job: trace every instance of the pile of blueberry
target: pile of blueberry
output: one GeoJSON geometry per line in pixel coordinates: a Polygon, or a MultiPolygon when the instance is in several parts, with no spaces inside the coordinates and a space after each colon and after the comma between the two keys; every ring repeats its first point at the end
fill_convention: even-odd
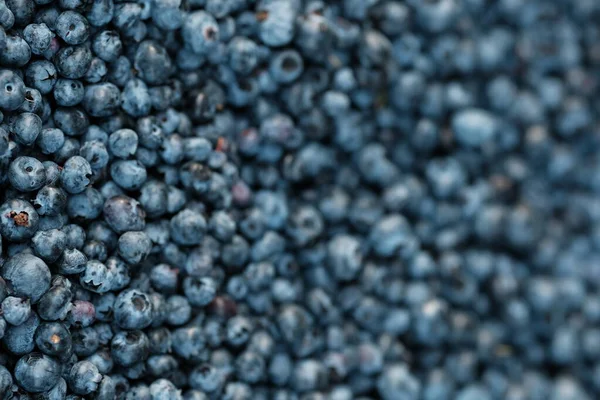
{"type": "Polygon", "coordinates": [[[600,396],[600,1],[589,0],[0,0],[0,400],[594,400],[600,396]]]}

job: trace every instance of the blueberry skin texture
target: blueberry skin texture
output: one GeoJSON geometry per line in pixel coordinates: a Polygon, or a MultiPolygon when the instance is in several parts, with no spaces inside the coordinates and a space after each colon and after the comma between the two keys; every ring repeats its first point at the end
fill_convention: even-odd
{"type": "Polygon", "coordinates": [[[41,259],[30,254],[20,253],[8,259],[2,267],[2,274],[5,280],[11,283],[13,293],[19,296],[28,297],[35,304],[50,287],[50,280],[51,276],[47,265],[41,259]]]}
{"type": "Polygon", "coordinates": [[[42,119],[36,114],[28,112],[23,112],[16,117],[12,122],[10,130],[17,142],[27,146],[33,145],[42,130],[42,119]]]}
{"type": "Polygon", "coordinates": [[[497,123],[492,114],[480,109],[467,109],[459,112],[454,115],[451,122],[452,128],[456,136],[457,141],[464,146],[479,147],[483,144],[493,139],[497,130],[497,123]]]}
{"type": "Polygon", "coordinates": [[[80,150],[80,155],[86,159],[90,165],[92,169],[96,171],[101,169],[105,167],[109,162],[110,158],[106,145],[99,140],[87,140],[80,150]]]}
{"type": "Polygon", "coordinates": [[[168,201],[168,196],[167,185],[162,182],[156,180],[152,180],[145,183],[142,187],[140,192],[139,200],[149,217],[158,217],[162,215],[167,211],[168,201]]]}
{"type": "Polygon", "coordinates": [[[145,232],[137,231],[129,231],[120,236],[118,243],[118,250],[119,254],[124,260],[130,264],[135,265],[139,263],[149,255],[151,248],[151,240],[145,232]]]}
{"type": "Polygon", "coordinates": [[[181,400],[183,399],[178,388],[170,381],[166,379],[158,379],[151,384],[149,388],[152,400],[167,399],[181,400]]]}
{"type": "Polygon", "coordinates": [[[14,23],[16,27],[20,27],[25,26],[30,23],[34,15],[35,11],[35,3],[31,0],[6,0],[6,5],[12,12],[14,16],[14,23]]]}
{"type": "Polygon", "coordinates": [[[145,82],[139,79],[133,79],[128,81],[123,90],[122,97],[122,109],[129,115],[133,117],[140,117],[148,115],[150,113],[152,105],[152,98],[149,90],[145,82]]]}
{"type": "Polygon", "coordinates": [[[120,56],[123,49],[123,45],[118,32],[110,30],[104,30],[95,36],[92,42],[92,48],[95,54],[101,59],[106,62],[113,62],[120,56]]]}
{"type": "Polygon", "coordinates": [[[28,299],[21,298],[9,296],[2,302],[2,307],[1,307],[4,319],[10,324],[16,326],[20,325],[26,321],[30,317],[31,311],[30,303],[28,299]]]}
{"type": "Polygon", "coordinates": [[[5,46],[4,52],[0,53],[0,63],[6,67],[22,67],[26,65],[31,58],[31,49],[25,40],[16,32],[12,32],[6,35],[5,46]]]}
{"type": "Polygon", "coordinates": [[[0,127],[0,157],[5,155],[5,154],[9,149],[9,136],[8,132],[4,129],[0,127]]]}
{"type": "Polygon", "coordinates": [[[57,229],[50,230],[37,232],[32,239],[33,247],[35,254],[47,262],[54,262],[61,256],[67,245],[67,237],[63,232],[57,229]]]}
{"type": "Polygon", "coordinates": [[[113,180],[119,187],[130,191],[140,189],[147,179],[147,172],[145,167],[137,160],[120,160],[115,162],[111,166],[110,173],[113,180]]]}
{"type": "Polygon", "coordinates": [[[170,230],[172,239],[177,243],[183,245],[194,245],[200,243],[205,232],[207,225],[204,217],[200,214],[191,210],[187,209],[180,212],[173,217],[170,222],[170,230]]]}
{"type": "Polygon", "coordinates": [[[37,230],[39,222],[39,216],[31,204],[23,200],[14,199],[7,202],[0,206],[0,233],[2,233],[3,238],[13,242],[19,242],[31,238],[37,230]]]}
{"type": "MultiPolygon", "coordinates": [[[[56,127],[62,130],[67,136],[79,136],[83,135],[89,126],[89,120],[88,116],[84,111],[77,107],[59,107],[54,111],[53,118],[56,127]]],[[[66,158],[76,154],[71,154],[64,148],[67,147],[70,149],[78,149],[79,143],[66,141],[63,147],[58,153],[68,153],[69,156],[62,155],[61,157],[66,158]]]]}
{"type": "Polygon", "coordinates": [[[13,379],[11,374],[4,366],[0,366],[0,395],[3,398],[8,398],[9,394],[12,395],[12,391],[13,379]]]}
{"type": "Polygon", "coordinates": [[[135,54],[134,63],[135,68],[139,71],[139,77],[147,83],[153,85],[159,85],[165,83],[171,74],[173,67],[172,61],[165,48],[156,42],[148,40],[140,44],[135,54]]]}
{"type": "Polygon", "coordinates": [[[111,341],[111,353],[114,360],[117,364],[126,367],[131,366],[137,363],[145,361],[149,354],[149,341],[147,336],[141,331],[135,330],[133,331],[123,331],[116,334],[111,341]]]}
{"type": "Polygon", "coordinates": [[[55,30],[58,36],[70,45],[79,45],[86,41],[89,35],[89,24],[86,18],[85,18],[79,13],[72,11],[65,11],[59,15],[56,21],[56,25],[55,30]]]}
{"type": "Polygon", "coordinates": [[[18,190],[26,192],[34,191],[40,188],[44,185],[46,178],[45,169],[42,163],[35,158],[22,156],[17,158],[10,164],[8,174],[9,180],[12,186],[18,190]]]}
{"type": "Polygon", "coordinates": [[[44,23],[40,23],[38,24],[30,24],[25,27],[23,31],[23,38],[28,44],[33,54],[41,55],[50,47],[52,39],[54,35],[47,25],[44,23]]]}
{"type": "Polygon", "coordinates": [[[46,128],[41,131],[36,140],[36,144],[44,154],[52,154],[60,150],[64,144],[65,140],[65,136],[63,132],[59,129],[55,128],[46,128]]]}
{"type": "Polygon", "coordinates": [[[56,102],[59,106],[70,107],[80,104],[83,100],[85,92],[84,86],[79,80],[65,79],[58,79],[54,87],[53,96],[56,102]]]}
{"type": "Polygon", "coordinates": [[[21,77],[10,70],[6,69],[2,69],[0,72],[0,109],[11,111],[16,110],[22,104],[25,99],[25,85],[21,77]]]}
{"type": "Polygon", "coordinates": [[[69,217],[76,221],[90,221],[96,219],[102,212],[104,203],[104,199],[100,192],[93,188],[88,187],[81,193],[70,197],[67,203],[67,213],[69,217]]]}
{"type": "Polygon", "coordinates": [[[18,326],[13,326],[6,330],[4,337],[2,338],[3,344],[7,350],[16,355],[23,355],[29,353],[34,350],[35,346],[34,339],[34,335],[36,330],[39,325],[40,321],[36,313],[31,313],[30,317],[25,322],[18,326]]]}
{"type": "Polygon", "coordinates": [[[290,83],[299,78],[303,71],[304,67],[304,61],[298,52],[294,50],[284,50],[273,57],[270,63],[269,68],[270,74],[275,81],[281,83],[290,83]]]}
{"type": "Polygon", "coordinates": [[[202,307],[207,305],[216,297],[217,287],[215,281],[208,277],[199,278],[191,277],[186,277],[183,282],[183,292],[193,306],[202,307]]]}
{"type": "Polygon", "coordinates": [[[32,203],[40,216],[56,216],[63,212],[66,206],[67,200],[67,195],[62,189],[52,186],[45,186],[40,189],[32,203]]]}
{"type": "Polygon", "coordinates": [[[94,117],[107,117],[112,115],[117,111],[120,106],[121,98],[121,93],[118,87],[111,83],[99,83],[101,84],[91,85],[86,87],[82,105],[88,114],[94,117]]]}
{"type": "Polygon", "coordinates": [[[63,189],[70,194],[75,194],[83,192],[90,183],[90,178],[92,174],[92,170],[87,160],[80,156],[75,156],[68,159],[65,163],[61,172],[61,184],[63,189]]]}
{"type": "Polygon", "coordinates": [[[152,305],[147,294],[135,289],[129,289],[120,293],[115,301],[114,308],[114,317],[115,321],[121,328],[131,330],[142,329],[148,327],[152,322],[152,305]]]}
{"type": "Polygon", "coordinates": [[[182,28],[182,36],[184,41],[194,53],[203,55],[206,54],[214,49],[219,40],[219,28],[215,19],[209,14],[203,11],[196,11],[187,15],[182,28]]]}
{"type": "Polygon", "coordinates": [[[42,322],[36,330],[34,338],[36,345],[41,352],[47,355],[64,359],[66,355],[70,355],[72,350],[72,340],[70,332],[64,324],[59,322],[42,322]]]}
{"type": "Polygon", "coordinates": [[[106,222],[116,233],[123,233],[130,230],[139,231],[143,230],[145,227],[145,212],[139,203],[135,200],[127,196],[119,195],[106,200],[104,205],[103,214],[106,222]]]}
{"type": "Polygon", "coordinates": [[[78,45],[76,46],[65,47],[60,49],[54,58],[54,63],[60,75],[65,78],[72,79],[78,79],[83,78],[90,66],[92,61],[92,55],[90,50],[84,45],[78,45]]]}
{"type": "Polygon", "coordinates": [[[6,6],[5,2],[4,1],[0,7],[0,27],[4,28],[6,30],[10,29],[13,27],[15,20],[14,15],[10,9],[6,6]]]}
{"type": "Polygon", "coordinates": [[[295,26],[296,12],[290,1],[286,0],[278,2],[268,2],[258,13],[258,35],[262,42],[271,47],[278,47],[283,46],[291,42],[295,33],[295,26]]]}
{"type": "Polygon", "coordinates": [[[69,386],[74,393],[81,395],[87,395],[93,392],[98,388],[98,384],[102,381],[102,376],[95,365],[88,361],[79,361],[72,366],[68,374],[68,378],[69,386]]]}
{"type": "Polygon", "coordinates": [[[40,353],[31,353],[20,358],[15,367],[15,379],[18,384],[26,390],[33,393],[38,393],[47,391],[53,388],[60,376],[61,367],[57,361],[50,357],[40,353]]]}
{"type": "Polygon", "coordinates": [[[337,235],[328,243],[328,254],[327,261],[335,277],[340,280],[347,281],[354,279],[358,274],[362,268],[363,257],[360,247],[360,242],[354,237],[347,235],[337,235]]]}
{"type": "Polygon", "coordinates": [[[37,306],[37,311],[40,317],[45,320],[50,321],[62,320],[66,317],[71,306],[71,302],[73,295],[71,288],[64,284],[57,284],[56,279],[52,282],[52,286],[48,291],[40,300],[37,306]]]}
{"type": "Polygon", "coordinates": [[[37,89],[42,94],[47,94],[52,91],[57,80],[57,71],[53,63],[45,60],[35,61],[28,65],[25,71],[25,83],[30,87],[37,89]]]}

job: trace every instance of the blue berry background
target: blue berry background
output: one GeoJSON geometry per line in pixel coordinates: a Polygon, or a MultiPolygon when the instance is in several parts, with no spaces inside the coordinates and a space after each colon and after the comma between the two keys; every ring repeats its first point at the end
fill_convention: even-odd
{"type": "Polygon", "coordinates": [[[600,1],[591,0],[0,0],[0,400],[591,400],[600,398],[600,49],[600,1]]]}

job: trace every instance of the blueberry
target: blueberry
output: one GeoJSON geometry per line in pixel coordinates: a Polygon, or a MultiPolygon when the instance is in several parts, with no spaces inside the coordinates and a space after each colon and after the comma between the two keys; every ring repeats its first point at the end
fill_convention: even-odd
{"type": "Polygon", "coordinates": [[[67,328],[62,323],[56,322],[45,322],[40,324],[35,333],[35,341],[36,345],[41,352],[47,355],[62,358],[66,355],[71,354],[72,344],[72,340],[71,335],[67,328]]]}
{"type": "Polygon", "coordinates": [[[97,140],[89,140],[82,146],[79,152],[81,156],[87,160],[93,170],[99,170],[103,168],[108,164],[109,160],[109,156],[108,151],[105,145],[101,141],[97,140]]]}
{"type": "Polygon", "coordinates": [[[12,353],[18,355],[23,355],[31,352],[35,348],[34,337],[36,330],[40,323],[40,320],[36,314],[37,313],[31,313],[29,318],[23,323],[17,326],[13,326],[5,330],[5,334],[2,340],[6,349],[12,353]]]}
{"type": "Polygon", "coordinates": [[[204,364],[197,367],[191,371],[190,378],[190,384],[193,388],[201,390],[205,392],[214,392],[218,390],[223,383],[224,378],[220,370],[209,364],[204,364]]]}
{"type": "Polygon", "coordinates": [[[183,24],[182,31],[182,36],[184,41],[194,53],[205,55],[206,54],[214,49],[219,40],[219,28],[215,19],[209,14],[203,11],[195,11],[195,12],[188,14],[183,24]]]}
{"type": "Polygon", "coordinates": [[[103,211],[105,220],[112,229],[120,233],[131,230],[143,230],[145,226],[145,213],[138,202],[135,200],[126,196],[116,196],[106,200],[103,211]]]}
{"type": "Polygon", "coordinates": [[[253,327],[251,322],[248,318],[241,316],[237,316],[232,318],[227,322],[226,337],[228,342],[235,346],[240,346],[248,341],[252,332],[253,327]]]}
{"type": "Polygon", "coordinates": [[[173,66],[172,61],[164,47],[153,41],[144,41],[139,46],[135,54],[134,65],[140,74],[140,78],[149,84],[155,85],[165,83],[172,71],[173,66]]]}
{"type": "Polygon", "coordinates": [[[467,109],[455,114],[452,120],[452,127],[455,133],[457,141],[461,144],[467,146],[477,147],[493,139],[497,130],[497,122],[491,114],[483,110],[477,109],[467,109]]]}
{"type": "Polygon", "coordinates": [[[38,90],[42,94],[49,94],[53,89],[57,80],[57,73],[55,65],[48,61],[43,60],[41,61],[35,61],[29,64],[25,72],[25,83],[29,86],[38,90]]]}
{"type": "Polygon", "coordinates": [[[87,395],[97,390],[98,386],[102,379],[102,375],[100,375],[96,366],[88,361],[79,361],[72,366],[68,374],[68,380],[69,388],[74,392],[81,395],[87,395]]]}
{"type": "Polygon", "coordinates": [[[258,354],[251,351],[247,351],[238,356],[236,363],[236,376],[243,381],[249,383],[256,383],[261,380],[265,372],[265,360],[258,354]]]}
{"type": "Polygon", "coordinates": [[[114,307],[114,316],[115,320],[120,327],[124,329],[143,329],[152,323],[152,305],[147,294],[135,289],[130,289],[120,293],[117,297],[114,307]]]}
{"type": "Polygon", "coordinates": [[[44,23],[40,23],[38,24],[30,24],[25,27],[23,31],[23,37],[29,46],[33,54],[41,55],[50,47],[52,39],[54,35],[47,25],[44,23]]]}
{"type": "Polygon", "coordinates": [[[337,279],[344,280],[351,280],[359,273],[362,266],[362,253],[359,242],[354,237],[347,235],[337,235],[328,243],[328,261],[337,279]]]}
{"type": "Polygon", "coordinates": [[[60,75],[65,78],[72,79],[81,79],[86,73],[91,64],[92,58],[91,51],[84,45],[77,45],[75,46],[69,46],[61,48],[57,53],[54,60],[54,63],[60,75]]]}
{"type": "Polygon", "coordinates": [[[162,29],[169,30],[174,30],[178,28],[182,25],[185,14],[180,8],[179,2],[175,1],[162,0],[154,3],[150,11],[152,19],[155,24],[162,29]]]}
{"type": "Polygon", "coordinates": [[[83,157],[77,156],[73,156],[66,161],[61,172],[61,184],[65,191],[72,194],[82,193],[90,183],[90,179],[92,172],[90,165],[83,157]]]}
{"type": "Polygon", "coordinates": [[[97,57],[93,57],[90,63],[90,65],[86,73],[83,78],[85,82],[94,84],[104,81],[108,73],[108,68],[105,62],[101,59],[97,57]]]}
{"type": "Polygon", "coordinates": [[[90,291],[98,293],[105,293],[113,288],[114,283],[112,280],[117,277],[112,276],[106,265],[97,260],[88,260],[85,264],[81,265],[81,264],[74,266],[64,270],[63,273],[72,273],[83,272],[80,276],[80,282],[83,287],[90,291]]]}
{"type": "MultiPolygon", "coordinates": [[[[89,120],[87,114],[83,112],[80,108],[74,107],[58,107],[53,114],[53,119],[56,127],[62,130],[66,135],[73,136],[80,136],[85,133],[89,125],[89,120]]],[[[60,159],[65,160],[76,153],[79,148],[79,143],[67,140],[59,152],[63,154],[59,154],[60,159]]]]}
{"type": "Polygon", "coordinates": [[[9,141],[9,137],[8,133],[5,129],[1,128],[0,129],[0,156],[1,156],[5,155],[7,151],[8,151],[10,146],[9,141]]]}
{"type": "Polygon", "coordinates": [[[42,319],[52,321],[60,320],[66,318],[71,306],[71,302],[73,295],[71,288],[70,282],[61,277],[55,277],[49,290],[41,298],[37,306],[37,312],[42,319]]]}
{"type": "Polygon", "coordinates": [[[154,180],[145,182],[141,189],[139,200],[147,214],[151,217],[155,217],[163,215],[167,211],[168,199],[168,187],[162,182],[154,180]]]}
{"type": "Polygon", "coordinates": [[[20,358],[15,367],[15,379],[18,384],[26,390],[35,393],[44,392],[53,388],[57,383],[60,376],[61,368],[59,363],[52,358],[46,355],[38,353],[31,353],[20,358]]]}
{"type": "Polygon", "coordinates": [[[9,296],[2,301],[1,308],[4,318],[9,324],[14,325],[20,325],[26,321],[30,316],[31,312],[31,308],[29,300],[21,298],[9,296]]]}
{"type": "Polygon", "coordinates": [[[1,15],[0,22],[1,20],[0,26],[4,29],[11,29],[14,24],[15,20],[14,15],[10,9],[6,6],[5,2],[3,2],[1,7],[0,8],[1,15]]]}
{"type": "Polygon", "coordinates": [[[8,259],[2,267],[2,274],[6,282],[10,283],[11,291],[18,296],[22,296],[29,297],[33,303],[36,303],[41,297],[50,287],[50,272],[47,265],[40,259],[32,255],[24,253],[20,253],[8,259]]]}
{"type": "Polygon", "coordinates": [[[190,319],[192,314],[192,310],[189,301],[185,297],[177,295],[173,295],[168,298],[167,302],[167,306],[170,312],[167,316],[167,321],[170,325],[177,326],[185,324],[190,319]]]}
{"type": "Polygon", "coordinates": [[[0,52],[0,63],[7,67],[23,67],[31,60],[31,50],[28,44],[20,35],[15,32],[12,32],[6,35],[5,44],[5,48],[1,54],[0,52]]]}
{"type": "Polygon", "coordinates": [[[407,246],[411,245],[412,234],[408,223],[401,215],[390,215],[380,220],[371,232],[370,240],[373,245],[373,250],[379,255],[388,257],[401,251],[407,246]]]}
{"type": "Polygon", "coordinates": [[[133,79],[128,81],[123,90],[122,97],[122,109],[129,115],[135,117],[140,117],[148,115],[150,112],[152,104],[152,97],[148,87],[141,79],[133,79]]]}
{"type": "Polygon", "coordinates": [[[206,221],[202,215],[194,211],[186,209],[177,214],[171,219],[170,223],[171,237],[177,243],[183,245],[194,245],[200,243],[206,230],[206,221]]]}
{"type": "Polygon", "coordinates": [[[388,370],[385,370],[379,378],[377,384],[378,393],[385,399],[409,399],[419,395],[421,388],[419,381],[412,375],[411,375],[406,366],[401,364],[399,365],[391,365],[388,370]]]}
{"type": "Polygon", "coordinates": [[[269,72],[274,80],[279,83],[290,83],[299,78],[303,71],[304,65],[302,57],[294,50],[284,50],[273,57],[270,63],[269,72]]]}
{"type": "Polygon", "coordinates": [[[42,119],[36,114],[28,112],[23,112],[13,120],[10,130],[17,142],[27,146],[33,145],[42,130],[42,119]]]}
{"type": "Polygon", "coordinates": [[[21,77],[10,70],[4,69],[0,71],[0,90],[2,94],[0,102],[0,109],[11,111],[17,109],[25,99],[25,86],[21,77]]]}
{"type": "Polygon", "coordinates": [[[256,43],[249,39],[238,36],[229,41],[228,47],[229,59],[229,63],[231,67],[235,72],[246,75],[253,71],[258,63],[258,47],[256,43]]]}
{"type": "Polygon", "coordinates": [[[8,394],[12,395],[12,391],[13,379],[11,374],[4,366],[0,366],[0,395],[6,397],[10,395],[8,394]]]}
{"type": "Polygon", "coordinates": [[[13,187],[18,190],[27,192],[34,191],[42,187],[46,180],[45,170],[43,164],[35,158],[22,156],[15,159],[10,165],[8,173],[9,180],[13,187]]]}
{"type": "Polygon", "coordinates": [[[84,87],[82,83],[78,80],[66,79],[58,79],[54,87],[53,94],[54,98],[59,106],[66,106],[68,107],[77,105],[83,101],[84,95],[84,87]]]}
{"type": "Polygon", "coordinates": [[[118,244],[118,251],[120,256],[128,263],[134,265],[139,263],[149,255],[151,248],[150,238],[142,231],[128,231],[119,237],[118,244]]]}
{"type": "Polygon", "coordinates": [[[152,400],[169,399],[180,400],[182,399],[180,392],[173,384],[173,383],[166,379],[158,379],[151,384],[149,388],[151,397],[152,400]]]}
{"type": "Polygon", "coordinates": [[[47,262],[53,262],[59,259],[66,247],[67,243],[67,237],[63,232],[57,229],[50,230],[37,232],[32,239],[32,243],[35,254],[47,262]]]}
{"type": "Polygon", "coordinates": [[[186,277],[183,282],[183,290],[190,303],[195,306],[204,306],[210,303],[215,297],[217,288],[214,280],[208,277],[200,278],[186,277]]]}
{"type": "Polygon", "coordinates": [[[121,100],[121,94],[117,86],[111,83],[101,83],[94,85],[90,85],[86,87],[82,104],[87,113],[95,117],[107,117],[113,115],[119,108],[121,100]]]}
{"type": "Polygon", "coordinates": [[[64,144],[65,140],[64,133],[60,129],[54,128],[46,128],[41,131],[36,140],[36,144],[44,154],[52,154],[56,152],[61,149],[64,144]]]}
{"type": "Polygon", "coordinates": [[[65,11],[59,15],[56,21],[56,27],[55,27],[57,35],[69,45],[78,45],[86,41],[89,35],[89,24],[86,18],[85,18],[79,13],[72,11],[65,11]]]}
{"type": "Polygon", "coordinates": [[[67,320],[70,325],[74,327],[89,327],[94,321],[96,316],[96,312],[93,304],[88,301],[80,300],[75,300],[72,304],[67,316],[67,320]]]}
{"type": "Polygon", "coordinates": [[[206,343],[205,335],[201,328],[196,326],[190,326],[188,327],[179,328],[173,331],[172,338],[172,345],[174,353],[186,360],[193,360],[198,358],[203,350],[205,349],[206,343]]]}
{"type": "Polygon", "coordinates": [[[258,32],[259,37],[266,45],[274,47],[284,46],[292,40],[295,33],[295,26],[296,12],[290,1],[286,0],[282,2],[266,2],[263,8],[258,10],[257,18],[259,23],[258,32]]]}

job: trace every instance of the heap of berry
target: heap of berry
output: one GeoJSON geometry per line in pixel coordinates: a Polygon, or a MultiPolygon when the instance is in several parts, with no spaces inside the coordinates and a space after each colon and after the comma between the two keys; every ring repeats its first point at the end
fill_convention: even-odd
{"type": "Polygon", "coordinates": [[[0,0],[0,400],[590,400],[600,398],[600,196],[600,1],[591,0],[0,0]]]}

